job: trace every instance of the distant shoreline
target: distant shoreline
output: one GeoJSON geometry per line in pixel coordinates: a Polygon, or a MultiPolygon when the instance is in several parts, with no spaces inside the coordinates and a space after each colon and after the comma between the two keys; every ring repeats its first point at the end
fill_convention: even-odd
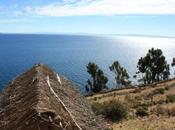
{"type": "Polygon", "coordinates": [[[169,36],[155,35],[139,34],[96,34],[80,33],[39,33],[35,32],[37,33],[0,33],[0,35],[63,35],[78,36],[116,36],[129,37],[127,36],[132,37],[142,37],[157,38],[173,38],[174,40],[175,36],[169,36]]]}

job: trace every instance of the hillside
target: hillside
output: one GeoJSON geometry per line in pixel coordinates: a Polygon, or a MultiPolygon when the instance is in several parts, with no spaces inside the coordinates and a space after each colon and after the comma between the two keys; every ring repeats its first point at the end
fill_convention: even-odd
{"type": "Polygon", "coordinates": [[[96,104],[104,104],[108,102],[114,101],[118,101],[125,105],[128,109],[129,113],[127,118],[119,122],[116,122],[108,121],[111,126],[114,130],[175,130],[175,80],[170,80],[170,81],[139,87],[141,88],[131,88],[127,89],[115,90],[110,92],[98,94],[96,94],[92,96],[87,96],[87,99],[90,100],[92,105],[96,104]]]}

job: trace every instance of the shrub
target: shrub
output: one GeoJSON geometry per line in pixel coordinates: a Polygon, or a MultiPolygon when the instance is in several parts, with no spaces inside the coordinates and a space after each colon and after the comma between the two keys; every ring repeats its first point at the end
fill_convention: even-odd
{"type": "Polygon", "coordinates": [[[113,100],[113,101],[110,102],[105,104],[104,106],[105,106],[103,113],[106,117],[107,118],[111,120],[112,121],[119,121],[125,118],[127,118],[128,112],[127,108],[124,106],[124,104],[118,101],[113,100]]]}
{"type": "Polygon", "coordinates": [[[167,92],[170,88],[170,86],[166,86],[165,89],[167,92]]]}
{"type": "Polygon", "coordinates": [[[171,102],[171,103],[175,102],[175,95],[167,95],[166,103],[167,102],[171,102]]]}
{"type": "Polygon", "coordinates": [[[165,93],[165,88],[161,88],[157,89],[158,93],[163,94],[165,93]]]}
{"type": "Polygon", "coordinates": [[[148,108],[149,107],[143,106],[136,109],[136,115],[141,117],[148,116],[149,115],[148,108]]]}
{"type": "Polygon", "coordinates": [[[159,89],[155,89],[153,93],[154,95],[157,94],[164,94],[165,92],[165,88],[157,88],[159,89]]]}
{"type": "Polygon", "coordinates": [[[97,97],[95,97],[94,99],[96,102],[97,98],[97,97]]]}
{"type": "Polygon", "coordinates": [[[128,114],[128,110],[126,106],[122,103],[118,101],[114,100],[110,100],[112,101],[106,102],[102,103],[104,104],[94,103],[92,107],[93,111],[97,114],[101,114],[105,116],[104,117],[112,121],[119,121],[123,119],[127,118],[128,114]]]}

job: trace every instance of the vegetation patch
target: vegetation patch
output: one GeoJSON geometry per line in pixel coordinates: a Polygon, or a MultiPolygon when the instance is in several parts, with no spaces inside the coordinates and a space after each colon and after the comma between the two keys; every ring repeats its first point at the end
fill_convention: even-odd
{"type": "Polygon", "coordinates": [[[165,88],[160,88],[156,90],[158,91],[157,92],[160,94],[164,94],[165,92],[165,88]]]}
{"type": "Polygon", "coordinates": [[[168,104],[169,102],[174,103],[175,101],[175,95],[167,95],[167,100],[166,100],[168,104]]]}
{"type": "Polygon", "coordinates": [[[149,107],[143,106],[142,106],[136,109],[136,115],[141,117],[148,116],[149,115],[148,108],[149,107]]]}
{"type": "Polygon", "coordinates": [[[122,119],[126,119],[128,115],[128,108],[125,106],[128,106],[119,101],[114,100],[110,100],[112,101],[101,103],[103,104],[98,103],[94,103],[92,106],[93,111],[97,114],[101,114],[104,115],[105,118],[110,120],[111,121],[121,121],[122,119]]]}

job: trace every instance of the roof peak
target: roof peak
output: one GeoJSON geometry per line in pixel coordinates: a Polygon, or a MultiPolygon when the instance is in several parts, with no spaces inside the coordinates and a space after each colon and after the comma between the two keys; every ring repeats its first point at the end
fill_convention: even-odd
{"type": "Polygon", "coordinates": [[[60,76],[54,71],[44,64],[38,63],[33,66],[32,68],[15,79],[10,85],[5,88],[6,95],[3,96],[3,100],[4,104],[0,101],[0,107],[2,107],[0,114],[0,129],[5,130],[17,129],[34,130],[38,130],[35,127],[37,122],[44,122],[44,124],[40,124],[40,128],[43,130],[47,129],[43,126],[48,126],[50,121],[52,121],[53,130],[57,130],[56,126],[60,126],[61,123],[63,127],[68,127],[67,130],[72,130],[73,128],[77,128],[77,130],[90,130],[88,129],[95,130],[102,130],[100,123],[98,123],[95,116],[94,116],[89,104],[83,95],[81,95],[79,91],[77,91],[76,87],[72,82],[61,76],[60,76]],[[38,121],[34,121],[34,117],[36,120],[38,121]]]}

